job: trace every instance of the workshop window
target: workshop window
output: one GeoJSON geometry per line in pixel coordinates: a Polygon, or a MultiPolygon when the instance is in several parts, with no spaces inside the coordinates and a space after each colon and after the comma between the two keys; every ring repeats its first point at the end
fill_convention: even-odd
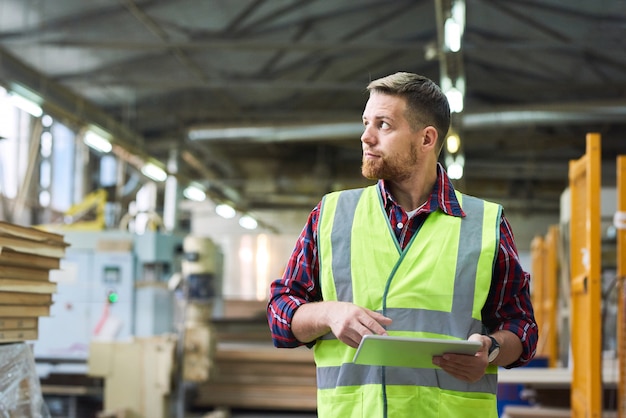
{"type": "Polygon", "coordinates": [[[32,130],[32,119],[28,113],[21,111],[12,104],[9,100],[9,96],[6,90],[0,87],[0,195],[11,199],[15,198],[27,172],[28,162],[28,150],[29,140],[32,130]]]}
{"type": "Polygon", "coordinates": [[[66,211],[73,203],[74,192],[76,185],[76,179],[81,173],[76,173],[76,167],[75,163],[76,149],[75,133],[59,122],[55,122],[50,128],[53,140],[52,145],[52,164],[51,187],[52,192],[50,205],[52,209],[59,211],[66,211]]]}

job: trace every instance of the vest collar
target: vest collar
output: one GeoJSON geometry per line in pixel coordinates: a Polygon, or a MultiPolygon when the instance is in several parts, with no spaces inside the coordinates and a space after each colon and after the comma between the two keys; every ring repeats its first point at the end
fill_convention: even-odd
{"type": "MultiPolygon", "coordinates": [[[[441,164],[437,162],[437,179],[429,198],[428,202],[419,209],[416,215],[434,212],[439,209],[444,213],[451,216],[462,217],[466,216],[459,203],[456,197],[455,190],[445,170],[441,164]]],[[[378,180],[379,191],[381,194],[383,204],[387,213],[393,208],[399,206],[389,191],[385,180],[378,180]]]]}

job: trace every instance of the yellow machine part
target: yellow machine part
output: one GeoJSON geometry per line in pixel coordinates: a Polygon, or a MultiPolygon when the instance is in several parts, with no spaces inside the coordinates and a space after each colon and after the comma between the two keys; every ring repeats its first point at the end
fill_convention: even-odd
{"type": "Polygon", "coordinates": [[[84,199],[80,202],[71,206],[68,210],[64,212],[64,223],[40,225],[36,226],[41,229],[66,230],[100,231],[105,229],[106,225],[105,216],[105,207],[108,195],[105,189],[98,189],[86,195],[84,199]],[[89,213],[93,213],[90,220],[84,220],[89,213]]]}

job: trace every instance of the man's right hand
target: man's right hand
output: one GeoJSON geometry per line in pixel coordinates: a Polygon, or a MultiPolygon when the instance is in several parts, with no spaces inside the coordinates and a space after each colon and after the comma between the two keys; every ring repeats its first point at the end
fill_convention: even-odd
{"type": "Polygon", "coordinates": [[[391,324],[392,320],[375,311],[361,307],[349,302],[332,301],[306,303],[298,308],[292,320],[292,332],[301,342],[310,342],[329,332],[333,333],[339,340],[354,348],[358,347],[363,336],[371,334],[387,335],[385,327],[391,324]]]}

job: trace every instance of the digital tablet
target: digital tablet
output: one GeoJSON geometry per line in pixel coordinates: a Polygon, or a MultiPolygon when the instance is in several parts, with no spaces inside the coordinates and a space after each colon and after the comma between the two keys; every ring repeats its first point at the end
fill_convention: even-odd
{"type": "Polygon", "coordinates": [[[356,364],[421,368],[439,368],[432,363],[433,356],[439,356],[446,353],[474,355],[482,346],[480,341],[457,340],[422,338],[416,338],[395,336],[365,335],[362,340],[352,361],[356,364]]]}

